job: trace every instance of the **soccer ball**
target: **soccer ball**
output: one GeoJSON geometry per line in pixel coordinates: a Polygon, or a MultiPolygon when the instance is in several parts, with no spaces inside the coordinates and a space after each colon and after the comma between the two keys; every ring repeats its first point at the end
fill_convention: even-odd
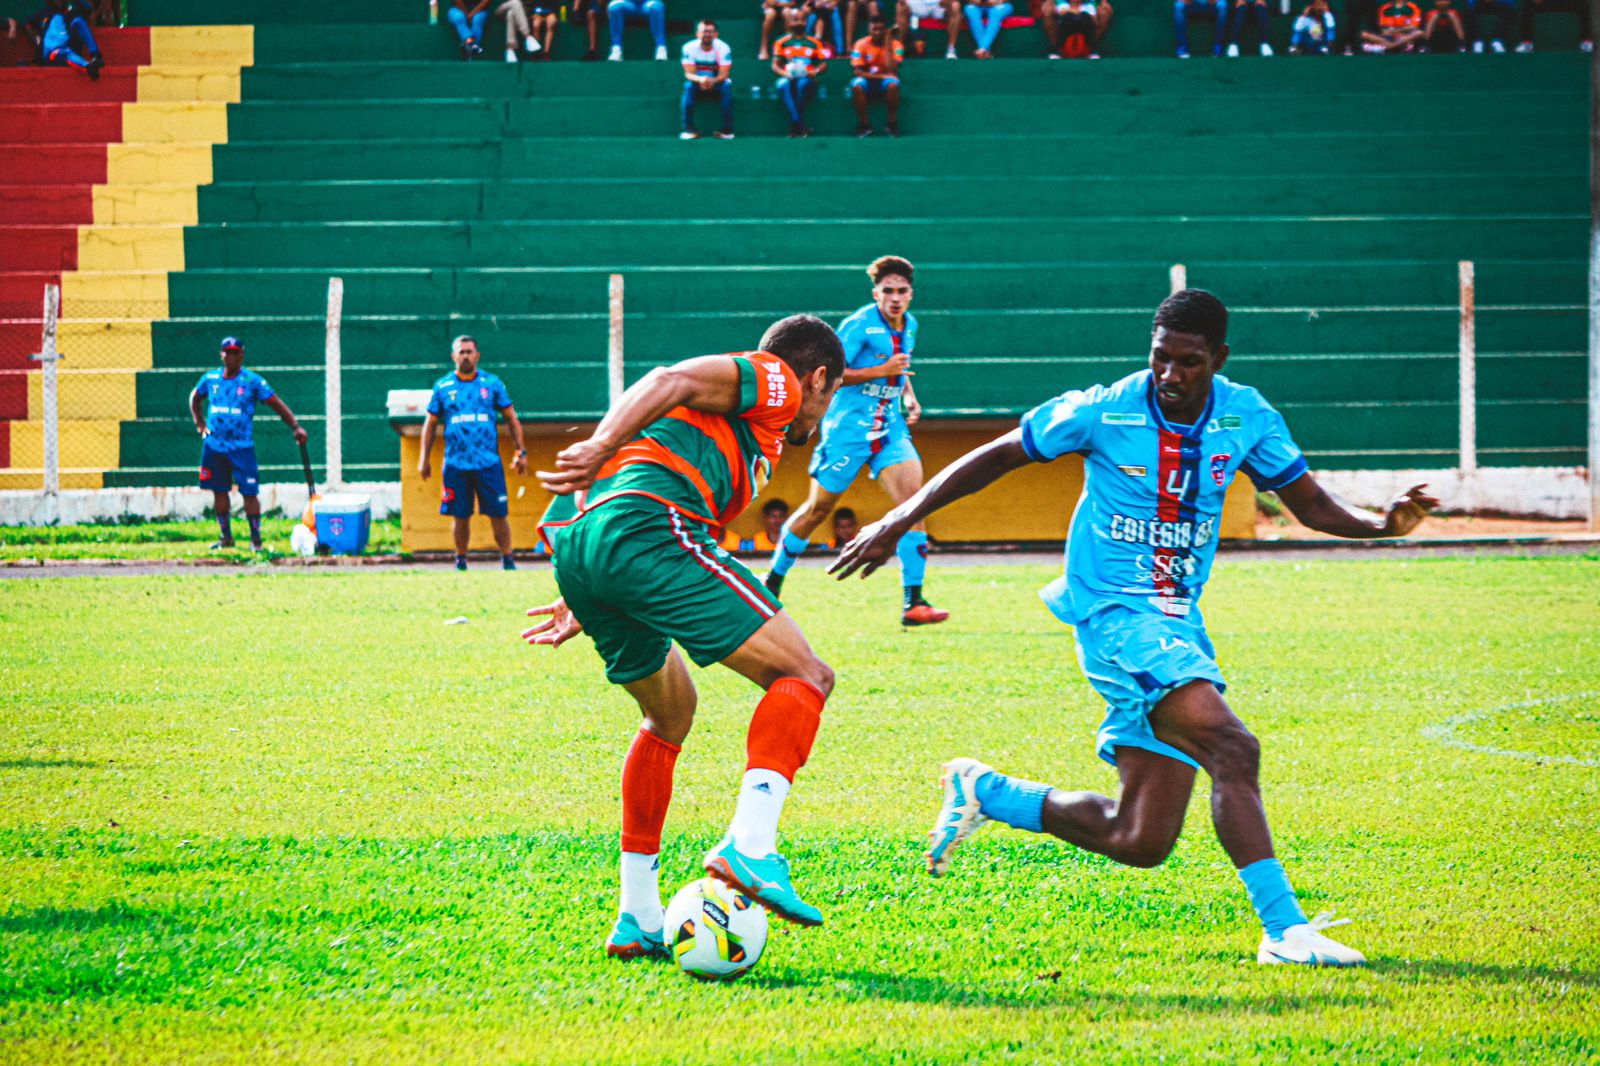
{"type": "Polygon", "coordinates": [[[760,958],[767,938],[768,920],[766,911],[752,899],[712,878],[704,878],[691,883],[676,893],[666,908],[665,927],[667,944],[678,967],[689,975],[702,980],[732,980],[750,970],[760,958]]]}

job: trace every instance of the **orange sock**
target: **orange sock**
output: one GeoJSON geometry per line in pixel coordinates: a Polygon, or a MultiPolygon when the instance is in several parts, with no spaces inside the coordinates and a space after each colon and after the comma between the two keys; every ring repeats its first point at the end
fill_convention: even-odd
{"type": "Polygon", "coordinates": [[[799,768],[806,763],[820,724],[820,717],[826,697],[821,690],[803,680],[790,677],[780,679],[769,688],[757,707],[750,724],[747,736],[747,769],[770,769],[792,781],[799,768]]]}
{"type": "Polygon", "coordinates": [[[626,758],[622,776],[622,800],[623,806],[621,851],[652,855],[659,852],[662,829],[671,798],[674,764],[681,747],[667,742],[642,727],[638,732],[626,758]]]}

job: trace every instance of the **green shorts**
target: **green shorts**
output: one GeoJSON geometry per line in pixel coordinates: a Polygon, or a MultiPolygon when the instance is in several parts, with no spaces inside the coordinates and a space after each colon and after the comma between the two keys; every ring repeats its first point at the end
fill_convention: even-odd
{"type": "Polygon", "coordinates": [[[606,664],[607,679],[623,685],[650,676],[664,665],[674,639],[696,664],[703,667],[726,658],[783,608],[749,569],[714,542],[706,525],[683,517],[676,509],[646,497],[623,497],[606,502],[571,525],[555,531],[553,563],[560,592],[606,664]]]}

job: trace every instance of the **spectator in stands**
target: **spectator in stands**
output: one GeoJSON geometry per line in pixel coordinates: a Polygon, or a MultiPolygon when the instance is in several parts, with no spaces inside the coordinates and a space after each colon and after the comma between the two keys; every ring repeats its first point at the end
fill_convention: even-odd
{"type": "MultiPolygon", "coordinates": [[[[1477,54],[1485,51],[1484,27],[1492,14],[1495,20],[1495,30],[1487,42],[1488,49],[1495,53],[1507,52],[1505,41],[1513,32],[1513,21],[1518,5],[1517,0],[1466,0],[1468,15],[1467,24],[1472,40],[1472,50],[1477,54]]],[[[1525,12],[1531,7],[1531,0],[1523,0],[1525,12]]]]}
{"type": "Polygon", "coordinates": [[[1188,20],[1194,18],[1213,20],[1216,24],[1212,50],[1214,56],[1222,56],[1228,34],[1228,16],[1230,8],[1228,0],[1174,0],[1174,19],[1176,42],[1176,53],[1179,58],[1189,58],[1188,35],[1188,20]]]}
{"type": "Polygon", "coordinates": [[[1434,0],[1434,5],[1424,17],[1424,37],[1418,48],[1423,51],[1434,52],[1446,51],[1461,52],[1466,50],[1467,37],[1462,18],[1452,5],[1451,0],[1434,0]]]}
{"type": "Polygon", "coordinates": [[[1233,7],[1228,25],[1228,39],[1226,54],[1230,57],[1239,57],[1239,43],[1246,22],[1253,22],[1257,29],[1259,54],[1264,57],[1274,55],[1268,39],[1268,11],[1267,0],[1233,0],[1233,7]]]}
{"type": "Polygon", "coordinates": [[[622,43],[627,19],[643,19],[647,20],[655,45],[655,60],[667,61],[665,5],[662,0],[609,0],[607,8],[609,19],[611,46],[609,57],[610,61],[623,61],[622,43]]]}
{"type": "Polygon", "coordinates": [[[809,136],[812,132],[804,123],[804,108],[816,92],[817,80],[826,68],[822,45],[817,39],[804,33],[805,14],[797,7],[791,6],[784,11],[788,32],[774,47],[772,69],[778,75],[777,90],[790,118],[790,136],[796,138],[809,136]]]}
{"type": "Polygon", "coordinates": [[[32,17],[26,24],[36,43],[36,58],[42,66],[71,66],[85,72],[91,80],[97,80],[104,61],[88,21],[94,10],[82,0],[48,0],[47,6],[32,17]]]}
{"type": "Polygon", "coordinates": [[[535,37],[535,21],[542,30],[544,15],[552,10],[546,0],[534,0],[534,3],[545,5],[535,8],[531,23],[529,11],[523,0],[503,0],[496,9],[495,14],[504,20],[506,27],[505,61],[509,63],[518,63],[517,47],[520,43],[529,55],[539,52],[542,44],[535,37]]]}
{"type": "Polygon", "coordinates": [[[993,58],[992,49],[1002,29],[1004,19],[1010,16],[1014,6],[1006,0],[971,0],[964,5],[965,18],[975,46],[974,57],[981,59],[993,58]]]}
{"type": "Polygon", "coordinates": [[[762,508],[762,517],[763,527],[757,533],[748,549],[768,554],[776,550],[777,544],[783,538],[782,529],[790,514],[790,506],[783,499],[776,498],[766,501],[762,508]]]}
{"type": "MultiPolygon", "coordinates": [[[[926,35],[920,23],[930,20],[942,20],[945,25],[947,44],[945,59],[958,59],[956,46],[963,24],[962,8],[959,0],[897,0],[897,31],[902,42],[910,45],[914,54],[920,57],[926,55],[926,35]]],[[[849,35],[853,36],[853,18],[849,35]]]]}
{"type": "Polygon", "coordinates": [[[845,51],[849,39],[846,35],[842,13],[839,6],[841,0],[806,0],[807,18],[805,28],[807,34],[815,36],[821,41],[821,31],[818,27],[824,25],[828,28],[825,56],[830,58],[845,51]]]}
{"type": "Polygon", "coordinates": [[[850,83],[852,98],[858,119],[856,134],[859,138],[869,136],[873,133],[868,116],[868,100],[881,97],[886,102],[886,129],[891,137],[899,137],[897,118],[900,96],[898,70],[904,58],[904,46],[889,36],[885,20],[881,16],[869,19],[869,35],[855,42],[851,56],[853,77],[850,83]]]}
{"type": "Polygon", "coordinates": [[[1363,32],[1365,51],[1371,53],[1413,52],[1422,37],[1420,8],[1410,0],[1389,0],[1379,7],[1377,14],[1378,32],[1363,32]]]}
{"type": "Polygon", "coordinates": [[[1557,10],[1570,11],[1575,14],[1580,41],[1579,47],[1582,52],[1592,52],[1594,48],[1590,0],[1522,0],[1520,27],[1520,42],[1515,50],[1520,53],[1529,53],[1534,51],[1532,24],[1535,11],[1548,12],[1557,10]]]}
{"type": "Polygon", "coordinates": [[[1098,58],[1099,18],[1099,5],[1093,0],[1044,0],[1041,9],[1041,20],[1048,47],[1047,58],[1098,58]]]}
{"type": "Polygon", "coordinates": [[[801,8],[801,0],[763,0],[762,6],[763,18],[759,49],[757,57],[759,61],[767,61],[771,56],[770,48],[773,32],[781,20],[787,28],[790,24],[787,12],[801,8]]]}
{"type": "Polygon", "coordinates": [[[580,24],[586,27],[588,46],[587,51],[580,57],[581,61],[597,61],[600,57],[598,47],[599,28],[603,20],[606,0],[575,0],[568,13],[569,22],[576,25],[580,24]]]}
{"type": "Polygon", "coordinates": [[[1326,0],[1312,0],[1293,24],[1289,52],[1293,55],[1326,55],[1330,53],[1336,38],[1336,25],[1335,18],[1326,0]]]}
{"type": "Polygon", "coordinates": [[[453,0],[446,12],[446,18],[457,34],[463,58],[469,62],[482,54],[482,36],[489,17],[488,0],[453,0]]]}
{"type": "Polygon", "coordinates": [[[859,524],[855,512],[849,507],[835,509],[832,519],[833,539],[833,546],[836,550],[841,549],[855,538],[859,531],[859,524]]]}
{"type": "Polygon", "coordinates": [[[714,135],[720,139],[733,139],[733,101],[731,81],[731,48],[717,37],[717,24],[708,18],[697,25],[697,37],[685,43],[682,52],[682,65],[685,79],[681,99],[682,125],[681,140],[697,139],[700,135],[694,129],[693,114],[696,101],[703,97],[716,97],[721,107],[721,127],[714,135]]]}
{"type": "Polygon", "coordinates": [[[422,431],[418,472],[424,482],[431,476],[431,456],[438,423],[444,423],[444,454],[440,514],[452,516],[456,570],[466,570],[470,536],[470,521],[475,509],[489,518],[505,570],[515,570],[508,513],[509,501],[503,464],[499,454],[497,420],[503,415],[517,449],[513,466],[520,476],[528,471],[523,433],[504,383],[498,376],[479,370],[480,353],[473,337],[462,335],[451,343],[455,370],[435,381],[422,431]]]}
{"type": "Polygon", "coordinates": [[[243,343],[235,337],[225,337],[220,344],[221,368],[205,373],[189,396],[190,413],[203,444],[199,476],[199,487],[212,492],[220,539],[210,547],[214,550],[232,548],[230,489],[237,485],[249,524],[252,551],[263,550],[260,522],[258,466],[253,443],[253,421],[256,404],[265,403],[289,426],[298,445],[306,442],[308,435],[286,404],[257,372],[243,368],[243,343]]]}
{"type": "Polygon", "coordinates": [[[1359,50],[1364,50],[1363,33],[1376,29],[1376,12],[1377,0],[1346,0],[1343,10],[1342,30],[1339,45],[1344,55],[1350,55],[1359,50]]]}

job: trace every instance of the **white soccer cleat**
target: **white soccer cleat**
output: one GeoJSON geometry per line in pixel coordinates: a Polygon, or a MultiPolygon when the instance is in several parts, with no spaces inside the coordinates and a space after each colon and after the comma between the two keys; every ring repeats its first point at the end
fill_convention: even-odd
{"type": "Polygon", "coordinates": [[[944,875],[948,870],[954,851],[989,819],[981,812],[976,794],[976,782],[993,769],[973,758],[962,757],[944,764],[941,779],[943,801],[930,836],[931,842],[926,858],[929,873],[936,877],[944,875]]]}
{"type": "Polygon", "coordinates": [[[1263,57],[1272,57],[1274,52],[1271,46],[1268,42],[1262,41],[1259,46],[1259,54],[1263,57]]]}
{"type": "Polygon", "coordinates": [[[1237,43],[1227,45],[1226,54],[1228,58],[1237,58],[1241,55],[1237,43]]]}
{"type": "Polygon", "coordinates": [[[623,61],[623,54],[621,46],[612,46],[608,55],[608,61],[617,62],[623,61]]]}
{"type": "Polygon", "coordinates": [[[665,46],[658,46],[655,51],[655,61],[664,62],[668,60],[668,53],[665,46]]]}
{"type": "Polygon", "coordinates": [[[1332,912],[1322,912],[1306,923],[1297,924],[1286,929],[1281,938],[1274,939],[1264,934],[1258,950],[1257,962],[1264,965],[1293,964],[1301,965],[1347,967],[1364,965],[1367,961],[1362,954],[1323,935],[1322,930],[1350,923],[1350,919],[1334,920],[1332,912]]]}

